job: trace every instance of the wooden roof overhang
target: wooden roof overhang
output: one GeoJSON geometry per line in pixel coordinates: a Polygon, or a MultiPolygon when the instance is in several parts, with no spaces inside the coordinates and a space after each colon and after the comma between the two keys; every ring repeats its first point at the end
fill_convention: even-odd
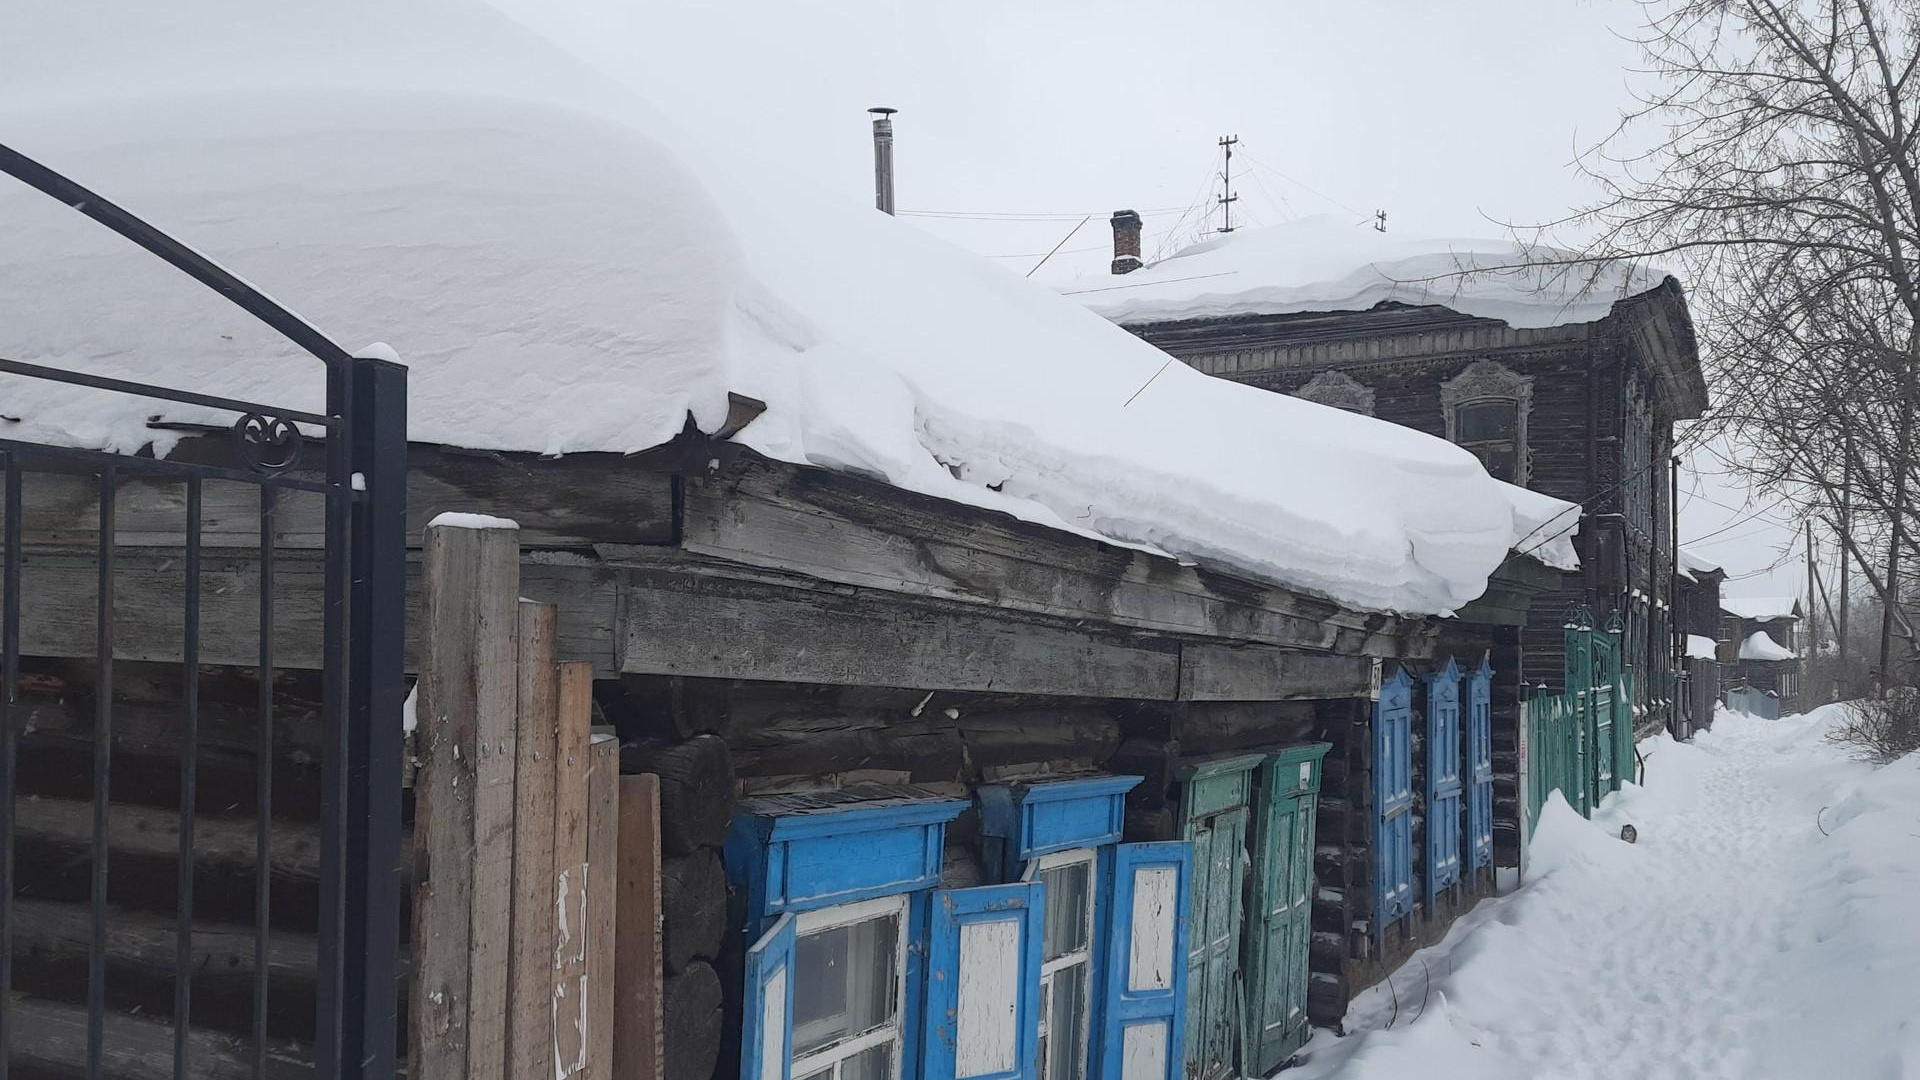
{"type": "MultiPolygon", "coordinates": [[[[641,674],[1163,700],[1274,700],[1365,695],[1374,659],[1426,657],[1434,647],[1435,619],[1349,609],[1323,598],[892,487],[877,479],[771,461],[735,443],[691,433],[642,455],[577,454],[556,458],[417,445],[410,448],[409,523],[414,535],[440,511],[482,512],[512,518],[522,526],[522,594],[559,605],[561,654],[594,662],[597,675],[641,674]]],[[[91,656],[96,500],[90,480],[35,478],[24,518],[32,556],[24,652],[41,655],[91,656]]],[[[164,485],[125,484],[119,513],[119,652],[132,659],[172,659],[178,651],[179,492],[164,485]]],[[[251,664],[256,653],[257,497],[247,486],[205,488],[204,572],[201,650],[204,663],[251,664]]],[[[276,518],[277,661],[287,667],[315,666],[321,608],[320,506],[284,499],[276,518]]],[[[174,457],[220,460],[228,451],[224,438],[184,440],[174,457]]]]}

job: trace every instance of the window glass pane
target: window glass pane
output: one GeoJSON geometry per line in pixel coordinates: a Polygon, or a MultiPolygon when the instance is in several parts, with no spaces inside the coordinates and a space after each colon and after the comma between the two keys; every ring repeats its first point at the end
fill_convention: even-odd
{"type": "Polygon", "coordinates": [[[1048,1005],[1049,1045],[1042,1050],[1044,1080],[1084,1080],[1086,1053],[1085,1047],[1088,965],[1081,963],[1056,971],[1052,977],[1052,991],[1048,1005]]]}
{"type": "Polygon", "coordinates": [[[889,914],[860,922],[802,935],[797,941],[793,969],[794,1053],[796,1057],[869,1030],[892,1019],[895,1011],[896,947],[899,931],[897,914],[889,914]]]}
{"type": "Polygon", "coordinates": [[[1517,455],[1512,443],[1477,446],[1473,448],[1489,475],[1497,479],[1511,483],[1517,482],[1517,455]]]}
{"type": "Polygon", "coordinates": [[[893,1080],[894,1045],[890,1042],[869,1048],[847,1059],[841,1066],[840,1080],[893,1080]]]}
{"type": "Polygon", "coordinates": [[[833,1080],[832,1074],[834,1069],[830,1066],[809,1074],[804,1077],[796,1078],[796,1080],[833,1080]]]}
{"type": "Polygon", "coordinates": [[[1043,944],[1046,959],[1051,960],[1086,948],[1089,935],[1088,920],[1092,865],[1087,862],[1076,862],[1041,871],[1039,876],[1046,889],[1046,905],[1043,944]]]}
{"type": "Polygon", "coordinates": [[[1498,401],[1462,405],[1457,409],[1456,420],[1457,442],[1471,442],[1515,439],[1517,433],[1518,404],[1510,401],[1498,401]]]}

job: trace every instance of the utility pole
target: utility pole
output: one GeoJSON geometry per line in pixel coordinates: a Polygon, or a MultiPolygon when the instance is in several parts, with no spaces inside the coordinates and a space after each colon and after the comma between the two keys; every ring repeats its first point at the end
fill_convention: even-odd
{"type": "Polygon", "coordinates": [[[1838,651],[1843,667],[1848,651],[1849,621],[1849,590],[1850,562],[1845,540],[1851,537],[1851,430],[1848,431],[1843,449],[1843,476],[1842,480],[1839,530],[1842,535],[1840,554],[1839,608],[1837,628],[1838,651]]]}
{"type": "Polygon", "coordinates": [[[1382,233],[1387,232],[1387,213],[1384,209],[1376,210],[1374,226],[1375,231],[1382,233]]]}
{"type": "Polygon", "coordinates": [[[1817,655],[1819,647],[1818,630],[1818,609],[1819,597],[1816,587],[1816,573],[1811,518],[1804,523],[1804,537],[1806,552],[1807,590],[1807,646],[1802,650],[1803,656],[1810,652],[1817,655]]]}
{"type": "Polygon", "coordinates": [[[1237,199],[1232,190],[1231,160],[1234,146],[1239,142],[1238,136],[1222,136],[1218,143],[1223,153],[1223,164],[1221,173],[1222,187],[1222,194],[1217,200],[1222,210],[1222,225],[1217,231],[1221,233],[1231,233],[1234,229],[1231,219],[1231,206],[1237,199]]]}

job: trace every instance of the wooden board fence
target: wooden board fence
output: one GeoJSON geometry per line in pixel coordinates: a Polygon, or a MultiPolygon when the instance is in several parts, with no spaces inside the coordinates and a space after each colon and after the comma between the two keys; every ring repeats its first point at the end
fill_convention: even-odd
{"type": "Polygon", "coordinates": [[[556,608],[519,599],[518,530],[502,523],[478,528],[431,524],[426,533],[425,663],[421,672],[415,826],[414,972],[408,1075],[427,1080],[612,1080],[656,1080],[659,1076],[659,803],[656,777],[620,777],[617,738],[592,731],[592,665],[556,659],[556,608]]]}

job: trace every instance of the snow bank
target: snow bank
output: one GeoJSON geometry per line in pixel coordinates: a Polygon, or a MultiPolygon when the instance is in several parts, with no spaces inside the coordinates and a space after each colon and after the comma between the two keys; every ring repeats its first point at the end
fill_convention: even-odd
{"type": "Polygon", "coordinates": [[[1443,306],[1463,314],[1503,320],[1513,326],[1535,328],[1596,321],[1608,315],[1614,302],[1656,288],[1669,276],[1664,270],[1616,267],[1600,270],[1552,267],[1528,264],[1528,253],[1512,240],[1421,238],[1395,232],[1383,233],[1332,215],[1314,215],[1281,225],[1243,230],[1204,241],[1123,277],[1091,278],[1070,284],[1062,291],[1099,314],[1123,324],[1261,314],[1365,310],[1383,302],[1443,306]]]}
{"type": "Polygon", "coordinates": [[[1685,653],[1686,657],[1691,659],[1712,660],[1717,659],[1717,643],[1711,638],[1702,635],[1688,634],[1686,638],[1685,653]]]}
{"type": "MultiPolygon", "coordinates": [[[[736,439],[776,459],[840,469],[1047,525],[1264,577],[1364,608],[1437,614],[1472,600],[1531,520],[1467,453],[1427,435],[1200,375],[1068,301],[862,206],[863,195],[828,198],[764,165],[719,164],[646,106],[484,5],[464,0],[277,5],[240,0],[188,0],[161,6],[81,0],[10,14],[11,58],[0,74],[0,122],[11,144],[129,206],[283,299],[339,341],[385,341],[411,367],[411,439],[478,448],[532,452],[635,451],[670,440],[688,420],[715,431],[735,390],[770,404],[736,439]]],[[[39,194],[0,185],[0,355],[314,410],[322,391],[319,367],[177,273],[39,194]]],[[[218,412],[12,380],[0,386],[6,437],[164,454],[179,436],[149,421],[227,423],[218,412]]]]}
{"type": "Polygon", "coordinates": [[[1780,645],[1766,631],[1755,631],[1740,644],[1739,660],[1769,661],[1783,661],[1797,659],[1797,654],[1780,645]]]}

